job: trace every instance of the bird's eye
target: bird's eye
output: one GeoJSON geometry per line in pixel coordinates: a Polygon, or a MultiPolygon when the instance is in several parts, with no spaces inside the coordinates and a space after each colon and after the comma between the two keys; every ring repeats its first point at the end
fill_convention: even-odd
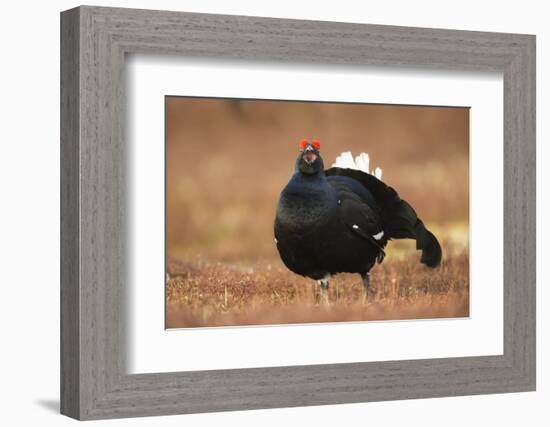
{"type": "Polygon", "coordinates": [[[320,150],[320,144],[319,140],[314,140],[312,141],[312,145],[316,150],[320,150]]]}
{"type": "Polygon", "coordinates": [[[301,151],[304,151],[306,148],[308,144],[308,140],[306,139],[302,139],[300,142],[299,146],[301,151]]]}

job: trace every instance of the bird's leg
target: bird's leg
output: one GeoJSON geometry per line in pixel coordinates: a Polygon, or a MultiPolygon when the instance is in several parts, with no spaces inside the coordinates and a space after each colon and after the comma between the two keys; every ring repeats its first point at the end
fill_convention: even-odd
{"type": "Polygon", "coordinates": [[[330,277],[331,276],[327,275],[321,279],[317,281],[319,285],[321,292],[321,298],[324,306],[329,306],[329,300],[328,296],[329,282],[330,277]]]}
{"type": "Polygon", "coordinates": [[[365,292],[364,297],[365,303],[367,300],[368,296],[371,291],[370,274],[368,271],[367,273],[363,274],[362,275],[362,280],[365,292]]]}

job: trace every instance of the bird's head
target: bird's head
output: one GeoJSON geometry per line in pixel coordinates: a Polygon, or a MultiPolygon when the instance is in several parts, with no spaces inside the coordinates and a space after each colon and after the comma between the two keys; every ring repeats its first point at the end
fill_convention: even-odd
{"type": "Polygon", "coordinates": [[[320,148],[320,144],[318,140],[313,140],[309,143],[307,139],[303,139],[300,143],[300,149],[296,164],[297,170],[306,175],[313,175],[324,169],[324,164],[319,152],[320,148]]]}

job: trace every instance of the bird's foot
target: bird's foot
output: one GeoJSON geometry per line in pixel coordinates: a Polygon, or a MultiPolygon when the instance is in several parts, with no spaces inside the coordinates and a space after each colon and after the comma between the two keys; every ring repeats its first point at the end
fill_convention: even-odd
{"type": "Polygon", "coordinates": [[[371,287],[370,273],[365,273],[367,274],[362,275],[362,280],[364,288],[364,303],[368,302],[369,297],[375,295],[375,290],[371,287]]]}
{"type": "Polygon", "coordinates": [[[321,299],[323,306],[328,307],[330,306],[330,303],[328,295],[328,290],[326,289],[321,289],[321,299]]]}
{"type": "Polygon", "coordinates": [[[321,300],[322,304],[326,307],[329,307],[330,305],[328,294],[329,285],[329,281],[330,275],[329,277],[328,275],[323,278],[317,281],[319,285],[321,292],[321,300]]]}

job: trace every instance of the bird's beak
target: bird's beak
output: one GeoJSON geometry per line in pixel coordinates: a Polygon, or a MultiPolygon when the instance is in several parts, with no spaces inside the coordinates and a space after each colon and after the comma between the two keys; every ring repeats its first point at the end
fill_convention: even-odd
{"type": "Polygon", "coordinates": [[[317,155],[315,154],[313,146],[310,143],[305,149],[303,153],[302,158],[307,164],[311,164],[317,159],[317,155]]]}

